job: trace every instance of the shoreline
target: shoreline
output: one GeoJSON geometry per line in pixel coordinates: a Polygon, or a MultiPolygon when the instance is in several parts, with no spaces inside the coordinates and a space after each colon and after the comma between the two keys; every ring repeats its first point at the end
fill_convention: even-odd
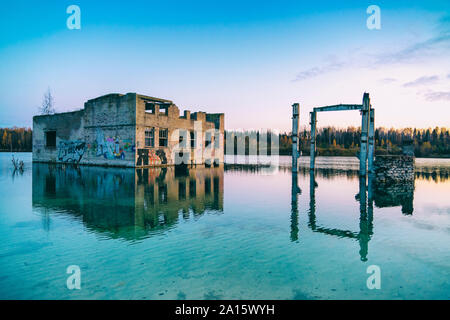
{"type": "MultiPolygon", "coordinates": [[[[450,159],[450,155],[431,155],[429,156],[423,156],[417,157],[415,158],[434,159],[450,159]]],[[[354,155],[318,155],[315,157],[341,157],[348,158],[357,157],[354,155]]],[[[0,153],[32,153],[32,151],[8,151],[0,150],[0,153]]],[[[375,156],[396,155],[400,155],[402,154],[398,154],[392,153],[394,154],[375,154],[375,156]]],[[[226,153],[223,155],[228,156],[249,156],[247,155],[242,155],[226,154],[226,153]]],[[[280,153],[279,156],[291,156],[291,154],[285,153],[280,153]]],[[[309,157],[309,154],[305,155],[302,156],[304,157],[309,157]]],[[[251,155],[254,156],[260,156],[258,155],[251,155]]]]}

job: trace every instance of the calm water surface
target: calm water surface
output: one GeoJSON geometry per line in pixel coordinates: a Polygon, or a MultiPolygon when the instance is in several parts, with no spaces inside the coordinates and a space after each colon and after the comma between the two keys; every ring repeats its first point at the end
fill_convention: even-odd
{"type": "MultiPolygon", "coordinates": [[[[450,161],[438,159],[416,159],[416,182],[385,187],[360,181],[357,158],[318,158],[316,176],[310,176],[306,158],[301,159],[298,177],[291,175],[289,157],[281,157],[277,166],[272,168],[237,165],[223,169],[192,169],[188,172],[179,172],[171,168],[142,170],[87,167],[65,168],[31,163],[31,154],[16,154],[26,162],[24,173],[12,173],[10,153],[0,153],[0,299],[383,299],[450,299],[450,161]],[[66,267],[77,264],[81,269],[81,290],[68,290],[66,286],[66,267]],[[381,290],[369,290],[366,285],[367,269],[371,264],[381,267],[381,290]]],[[[244,164],[266,161],[262,159],[228,157],[227,161],[244,164]]]]}

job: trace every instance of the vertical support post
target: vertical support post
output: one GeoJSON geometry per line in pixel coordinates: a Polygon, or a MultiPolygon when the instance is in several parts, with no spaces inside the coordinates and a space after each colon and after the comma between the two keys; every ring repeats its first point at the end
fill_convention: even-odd
{"type": "Polygon", "coordinates": [[[375,113],[375,109],[370,108],[369,123],[369,129],[368,144],[369,142],[368,151],[368,169],[369,173],[373,173],[374,171],[373,162],[374,164],[374,156],[375,150],[374,135],[375,125],[374,127],[375,113]]]}
{"type": "Polygon", "coordinates": [[[298,137],[299,109],[299,104],[295,102],[292,106],[293,110],[292,123],[292,172],[296,173],[298,169],[298,158],[299,154],[298,149],[298,137]]]}
{"type": "Polygon", "coordinates": [[[316,131],[317,115],[316,111],[312,111],[314,112],[310,112],[310,117],[311,131],[310,133],[311,137],[310,156],[310,170],[314,170],[315,166],[316,145],[316,131]]]}
{"type": "Polygon", "coordinates": [[[367,172],[367,153],[368,131],[368,121],[370,110],[370,99],[368,93],[364,93],[362,107],[361,111],[362,117],[361,132],[360,155],[359,154],[360,162],[360,176],[366,176],[367,172]]]}

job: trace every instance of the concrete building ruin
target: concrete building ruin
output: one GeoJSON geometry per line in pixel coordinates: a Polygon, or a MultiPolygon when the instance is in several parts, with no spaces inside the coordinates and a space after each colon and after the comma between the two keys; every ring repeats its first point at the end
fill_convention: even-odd
{"type": "Polygon", "coordinates": [[[172,101],[133,93],[125,94],[110,94],[86,101],[82,110],[48,115],[33,116],[33,162],[71,163],[93,165],[129,167],[164,166],[181,164],[194,165],[218,166],[224,163],[224,113],[186,112],[181,116],[179,109],[172,101]]]}

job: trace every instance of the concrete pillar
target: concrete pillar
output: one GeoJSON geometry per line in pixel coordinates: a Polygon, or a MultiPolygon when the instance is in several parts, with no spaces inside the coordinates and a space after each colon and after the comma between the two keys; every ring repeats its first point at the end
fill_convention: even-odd
{"type": "Polygon", "coordinates": [[[361,133],[360,154],[359,156],[360,160],[360,176],[365,176],[367,173],[367,155],[368,133],[368,121],[370,110],[370,99],[368,93],[364,93],[361,113],[362,115],[361,133]]]}
{"type": "Polygon", "coordinates": [[[373,164],[374,162],[375,144],[374,137],[375,125],[374,127],[375,109],[370,109],[369,122],[368,146],[368,172],[373,174],[374,170],[373,164]]]}
{"type": "Polygon", "coordinates": [[[315,165],[316,145],[316,130],[317,118],[317,114],[314,110],[313,112],[310,112],[311,136],[310,156],[310,169],[314,171],[315,165]]]}
{"type": "Polygon", "coordinates": [[[298,158],[299,154],[298,149],[298,137],[299,109],[299,104],[295,102],[292,106],[293,110],[292,123],[292,172],[296,173],[298,170],[298,158]]]}

